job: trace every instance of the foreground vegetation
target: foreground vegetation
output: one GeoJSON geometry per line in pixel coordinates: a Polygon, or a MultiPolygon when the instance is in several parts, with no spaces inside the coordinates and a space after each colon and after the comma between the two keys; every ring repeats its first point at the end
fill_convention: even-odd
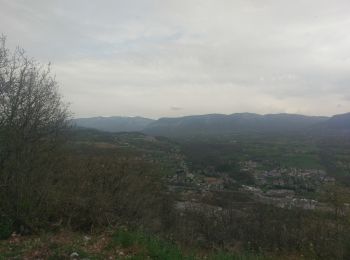
{"type": "Polygon", "coordinates": [[[151,236],[140,232],[130,231],[123,229],[116,231],[113,228],[106,231],[88,235],[81,233],[68,231],[64,231],[53,233],[46,233],[39,236],[12,236],[8,241],[0,241],[0,259],[136,259],[161,259],[178,260],[183,259],[194,260],[198,259],[219,260],[233,259],[242,260],[257,260],[278,259],[278,256],[262,256],[255,254],[233,254],[221,252],[212,253],[206,250],[183,248],[179,247],[176,243],[167,241],[154,236],[151,236]]]}

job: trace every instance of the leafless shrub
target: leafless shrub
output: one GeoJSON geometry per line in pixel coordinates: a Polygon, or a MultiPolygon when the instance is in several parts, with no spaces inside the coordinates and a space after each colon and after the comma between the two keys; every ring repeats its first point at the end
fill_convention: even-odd
{"type": "Polygon", "coordinates": [[[67,122],[68,114],[66,105],[64,105],[58,92],[58,85],[50,71],[50,66],[44,66],[32,59],[28,58],[23,50],[18,48],[13,52],[6,48],[6,40],[3,35],[0,39],[0,185],[1,215],[9,215],[19,225],[32,226],[39,212],[47,194],[47,188],[52,176],[57,170],[57,152],[63,131],[67,128],[67,122]]]}
{"type": "Polygon", "coordinates": [[[136,226],[144,228],[149,228],[155,231],[163,229],[167,218],[172,206],[169,199],[156,167],[139,161],[131,160],[121,162],[112,156],[102,156],[104,157],[82,158],[72,157],[66,161],[66,171],[59,176],[57,176],[57,180],[51,194],[52,198],[56,198],[56,205],[52,207],[53,211],[53,216],[60,217],[64,223],[75,229],[89,229],[93,227],[122,224],[130,226],[136,226]]]}

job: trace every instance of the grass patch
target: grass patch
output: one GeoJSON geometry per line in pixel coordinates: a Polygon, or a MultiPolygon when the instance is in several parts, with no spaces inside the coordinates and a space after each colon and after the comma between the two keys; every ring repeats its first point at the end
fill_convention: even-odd
{"type": "Polygon", "coordinates": [[[223,252],[219,252],[213,254],[206,259],[211,260],[265,260],[270,259],[265,257],[253,254],[246,253],[242,254],[235,254],[223,252]]]}
{"type": "Polygon", "coordinates": [[[110,247],[117,246],[124,248],[135,248],[135,253],[131,259],[144,259],[148,257],[151,259],[167,259],[171,260],[182,259],[196,259],[190,256],[185,256],[181,251],[179,247],[173,243],[165,241],[153,236],[146,235],[140,232],[134,232],[123,230],[118,230],[113,236],[110,247]]]}
{"type": "Polygon", "coordinates": [[[149,235],[142,232],[121,230],[114,233],[106,232],[89,236],[88,242],[85,238],[84,234],[69,232],[62,232],[55,234],[41,234],[40,236],[18,237],[0,241],[0,260],[11,259],[47,259],[51,260],[66,259],[71,259],[72,253],[77,253],[76,259],[88,259],[92,260],[99,259],[124,259],[139,260],[148,259],[171,260],[198,260],[202,259],[213,260],[224,260],[228,259],[239,260],[264,260],[269,258],[262,257],[252,254],[235,254],[224,252],[212,253],[196,248],[190,249],[194,251],[183,250],[176,244],[155,236],[149,235]]]}
{"type": "MultiPolygon", "coordinates": [[[[113,236],[111,241],[110,248],[119,247],[130,251],[134,249],[135,251],[133,255],[128,257],[128,259],[138,260],[145,259],[179,260],[183,259],[188,260],[196,260],[203,259],[203,256],[201,257],[194,253],[190,254],[185,254],[178,245],[161,239],[157,237],[147,235],[141,232],[137,232],[124,230],[118,230],[113,236]]],[[[251,254],[234,254],[222,252],[217,252],[219,253],[214,253],[206,257],[205,259],[212,260],[264,260],[268,258],[251,254]]],[[[198,253],[200,251],[195,251],[198,253]]]]}

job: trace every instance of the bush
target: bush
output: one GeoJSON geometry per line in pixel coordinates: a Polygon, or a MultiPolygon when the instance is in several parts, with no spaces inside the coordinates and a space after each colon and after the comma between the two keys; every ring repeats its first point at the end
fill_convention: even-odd
{"type": "MultiPolygon", "coordinates": [[[[27,57],[22,49],[17,49],[12,53],[5,47],[5,38],[0,36],[0,215],[9,216],[13,221],[12,226],[19,231],[34,232],[51,227],[56,227],[65,224],[75,229],[89,229],[93,227],[110,225],[122,222],[131,225],[136,225],[154,229],[160,229],[171,207],[156,168],[137,159],[128,160],[109,154],[100,157],[92,155],[86,157],[75,154],[64,146],[68,125],[68,112],[58,92],[58,85],[50,72],[50,68],[42,65],[27,57]]],[[[10,225],[5,221],[2,225],[5,234],[10,225]]]]}
{"type": "Polygon", "coordinates": [[[89,230],[94,227],[119,224],[125,224],[131,226],[141,226],[156,231],[162,230],[165,226],[170,214],[172,207],[171,199],[167,194],[157,167],[153,165],[134,159],[125,160],[112,156],[105,156],[83,157],[71,154],[63,163],[62,167],[63,171],[55,177],[55,184],[50,190],[49,198],[51,202],[50,211],[48,214],[53,219],[69,226],[74,229],[89,230]]]}
{"type": "Polygon", "coordinates": [[[0,239],[6,239],[10,237],[13,231],[13,222],[10,218],[2,216],[0,216],[0,239]]]}
{"type": "Polygon", "coordinates": [[[51,74],[49,66],[43,66],[25,55],[24,51],[18,48],[12,52],[6,48],[5,37],[0,37],[0,188],[0,214],[8,216],[13,219],[15,228],[23,227],[29,230],[35,229],[37,225],[41,223],[41,215],[45,215],[48,202],[46,198],[53,179],[52,176],[56,174],[59,168],[57,159],[64,132],[67,128],[68,113],[66,107],[62,102],[57,83],[51,74]]]}

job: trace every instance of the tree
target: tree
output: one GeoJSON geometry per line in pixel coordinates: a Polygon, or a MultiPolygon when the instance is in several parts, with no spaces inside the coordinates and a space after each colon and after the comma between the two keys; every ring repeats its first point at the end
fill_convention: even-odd
{"type": "Polygon", "coordinates": [[[57,151],[62,135],[68,126],[67,121],[69,115],[67,108],[58,92],[58,85],[51,73],[49,65],[45,66],[28,57],[22,49],[17,48],[12,53],[6,46],[6,38],[1,35],[0,40],[0,204],[0,216],[9,216],[20,224],[27,224],[25,218],[29,218],[30,213],[40,208],[44,200],[45,194],[45,186],[50,179],[55,168],[53,164],[54,158],[53,154],[57,151]]]}

